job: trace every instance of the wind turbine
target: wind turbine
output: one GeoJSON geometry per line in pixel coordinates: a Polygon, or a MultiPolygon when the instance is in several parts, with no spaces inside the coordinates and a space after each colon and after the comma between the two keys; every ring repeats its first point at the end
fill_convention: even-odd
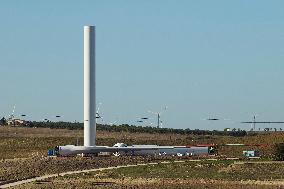
{"type": "Polygon", "coordinates": [[[256,123],[256,115],[254,115],[253,118],[253,130],[255,130],[255,125],[256,125],[255,121],[256,123]]]}
{"type": "Polygon", "coordinates": [[[103,121],[104,123],[103,116],[102,118],[100,111],[99,113],[100,109],[101,104],[102,105],[101,101],[99,104],[98,102],[98,107],[96,113],[96,119],[101,119],[103,124],[103,121]]]}
{"type": "MultiPolygon", "coordinates": [[[[157,128],[161,128],[162,127],[162,123],[163,123],[161,119],[161,113],[162,115],[163,111],[158,112],[154,112],[149,110],[148,112],[157,116],[157,128]]],[[[163,108],[164,111],[167,110],[168,107],[166,105],[164,109],[163,108]]]]}
{"type": "Polygon", "coordinates": [[[47,115],[43,116],[45,117],[40,120],[48,122],[51,121],[52,122],[59,121],[59,119],[63,117],[63,116],[59,114],[55,114],[51,115],[47,113],[45,114],[47,115]]]}
{"type": "Polygon", "coordinates": [[[109,122],[109,125],[113,126],[114,125],[119,121],[116,120],[112,122],[109,122]]]}
{"type": "Polygon", "coordinates": [[[15,109],[16,105],[14,105],[12,112],[9,116],[9,120],[13,120],[14,118],[15,109]]]}
{"type": "Polygon", "coordinates": [[[256,124],[256,117],[260,116],[257,114],[253,114],[252,117],[253,115],[253,120],[251,124],[251,129],[249,130],[254,130],[255,132],[256,124]]]}
{"type": "Polygon", "coordinates": [[[140,116],[136,116],[136,121],[137,123],[141,123],[142,125],[142,122],[144,126],[153,126],[152,120],[153,119],[147,116],[142,117],[140,116]]]}
{"type": "Polygon", "coordinates": [[[221,117],[223,116],[218,116],[221,114],[217,114],[217,116],[215,113],[215,116],[208,116],[207,118],[203,118],[202,120],[213,121],[229,121],[232,119],[226,118],[221,117]]]}

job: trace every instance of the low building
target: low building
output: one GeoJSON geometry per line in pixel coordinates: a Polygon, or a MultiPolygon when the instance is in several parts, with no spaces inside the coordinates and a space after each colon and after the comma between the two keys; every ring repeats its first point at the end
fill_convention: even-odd
{"type": "Polygon", "coordinates": [[[25,120],[17,119],[10,119],[8,120],[7,121],[7,125],[14,126],[19,126],[26,125],[27,122],[25,120]]]}

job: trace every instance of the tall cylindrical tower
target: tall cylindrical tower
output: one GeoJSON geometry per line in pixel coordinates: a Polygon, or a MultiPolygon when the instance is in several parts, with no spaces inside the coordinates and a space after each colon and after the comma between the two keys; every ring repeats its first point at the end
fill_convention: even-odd
{"type": "Polygon", "coordinates": [[[96,104],[95,75],[95,26],[84,26],[84,146],[95,146],[96,136],[96,104]]]}

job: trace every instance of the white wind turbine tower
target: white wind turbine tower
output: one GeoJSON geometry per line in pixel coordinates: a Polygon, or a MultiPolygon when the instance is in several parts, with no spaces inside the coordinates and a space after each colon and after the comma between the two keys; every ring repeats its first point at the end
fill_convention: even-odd
{"type": "Polygon", "coordinates": [[[96,69],[95,68],[95,27],[93,26],[84,26],[84,146],[96,146],[96,90],[95,79],[96,81],[95,73],[96,69]]]}

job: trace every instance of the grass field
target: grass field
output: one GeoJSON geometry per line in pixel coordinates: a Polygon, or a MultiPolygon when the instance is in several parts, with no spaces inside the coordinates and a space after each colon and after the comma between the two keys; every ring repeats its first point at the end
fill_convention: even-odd
{"type": "Polygon", "coordinates": [[[118,157],[101,157],[85,158],[79,157],[57,158],[46,158],[48,157],[38,158],[13,159],[2,161],[0,161],[0,184],[3,184],[12,181],[20,180],[48,174],[55,174],[69,171],[98,168],[113,166],[131,164],[143,163],[152,162],[162,161],[165,159],[161,159],[149,157],[122,157],[116,158],[118,157]]]}
{"type": "MultiPolygon", "coordinates": [[[[20,158],[24,158],[38,156],[46,156],[48,149],[53,148],[58,145],[74,144],[75,146],[79,141],[78,145],[83,145],[83,130],[52,129],[46,128],[35,128],[13,127],[0,127],[0,147],[1,151],[6,153],[0,153],[0,159],[20,158]]],[[[97,131],[97,145],[107,145],[111,146],[118,142],[123,142],[129,144],[160,144],[165,145],[169,143],[174,144],[172,143],[176,142],[180,145],[186,139],[186,135],[164,134],[133,133],[121,132],[117,132],[97,131]]]]}
{"type": "MultiPolygon", "coordinates": [[[[273,188],[278,187],[268,182],[279,180],[282,182],[282,175],[284,171],[282,164],[235,164],[231,161],[212,162],[177,164],[142,167],[129,169],[122,169],[113,171],[66,177],[61,177],[44,182],[38,182],[22,186],[22,188],[69,188],[79,187],[84,188],[120,188],[197,188],[222,188],[226,189],[243,188],[273,188]],[[248,181],[252,179],[257,180],[262,183],[256,184],[256,181],[248,181]],[[241,183],[242,180],[249,183],[241,183]]],[[[144,162],[163,161],[163,159],[136,157],[116,157],[82,158],[77,157],[71,158],[46,158],[47,150],[58,145],[75,144],[78,142],[82,146],[83,138],[83,130],[78,130],[35,128],[11,127],[0,127],[0,183],[37,176],[68,171],[128,164],[134,164],[138,162],[144,162]]],[[[269,144],[268,146],[260,147],[225,147],[219,146],[218,151],[220,155],[225,155],[229,157],[242,157],[242,150],[260,150],[265,157],[271,157],[273,150],[273,145],[284,141],[284,134],[281,132],[252,136],[239,137],[225,136],[212,136],[210,135],[202,136],[171,134],[159,134],[97,131],[97,144],[110,146],[118,142],[130,144],[185,145],[212,143],[218,144],[231,143],[260,144],[269,144]]],[[[167,159],[176,159],[170,157],[167,159]]]]}
{"type": "MultiPolygon", "coordinates": [[[[271,146],[263,147],[219,147],[219,154],[231,157],[242,156],[242,150],[254,150],[258,149],[262,152],[264,156],[271,156],[273,144],[283,142],[284,140],[284,133],[276,133],[263,135],[239,137],[225,136],[197,136],[191,135],[169,134],[132,133],[124,132],[117,132],[97,131],[97,145],[107,145],[111,146],[117,142],[121,142],[129,144],[147,144],[170,145],[187,145],[196,144],[213,143],[217,144],[234,143],[257,144],[268,144],[271,146]]],[[[34,128],[12,127],[0,127],[0,159],[20,158],[24,158],[38,156],[46,156],[48,149],[53,148],[58,145],[73,144],[77,144],[82,145],[83,141],[83,130],[52,129],[46,128],[34,128]]]]}
{"type": "Polygon", "coordinates": [[[258,188],[263,189],[284,187],[283,173],[284,171],[284,163],[264,162],[244,162],[222,161],[203,161],[197,162],[174,163],[144,166],[124,168],[104,171],[72,175],[61,177],[51,180],[46,180],[42,182],[36,182],[24,185],[20,188],[55,188],[59,187],[74,188],[92,188],[96,186],[96,188],[180,188],[192,188],[196,189],[215,188],[229,189],[244,188],[249,189],[258,188]]]}

